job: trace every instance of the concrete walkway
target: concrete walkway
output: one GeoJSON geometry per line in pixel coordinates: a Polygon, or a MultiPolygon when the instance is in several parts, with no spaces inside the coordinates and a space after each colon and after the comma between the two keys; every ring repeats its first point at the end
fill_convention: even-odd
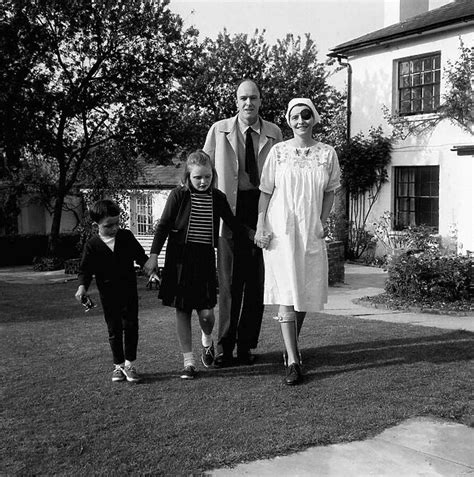
{"type": "MultiPolygon", "coordinates": [[[[426,418],[415,418],[406,421],[395,427],[386,430],[372,439],[312,448],[292,455],[238,465],[231,469],[217,469],[207,474],[211,476],[300,477],[312,476],[323,477],[364,477],[368,476],[387,477],[438,476],[449,477],[474,475],[474,428],[448,421],[426,418]]],[[[461,317],[386,310],[365,307],[352,301],[367,296],[382,293],[386,274],[383,270],[354,264],[345,264],[345,283],[329,288],[329,300],[324,313],[349,316],[358,319],[369,319],[451,329],[461,329],[474,332],[474,316],[461,317]]],[[[39,280],[51,283],[75,280],[75,276],[65,275],[63,271],[47,272],[34,272],[30,266],[29,267],[0,268],[0,280],[12,283],[31,283],[39,280]]]]}
{"type": "Polygon", "coordinates": [[[395,427],[386,430],[377,436],[369,440],[311,448],[303,452],[267,460],[261,460],[246,464],[241,464],[231,469],[223,469],[215,470],[208,474],[217,477],[252,476],[259,477],[360,477],[372,476],[383,477],[443,476],[448,477],[474,475],[474,429],[460,424],[435,419],[417,418],[410,419],[395,427]]]}

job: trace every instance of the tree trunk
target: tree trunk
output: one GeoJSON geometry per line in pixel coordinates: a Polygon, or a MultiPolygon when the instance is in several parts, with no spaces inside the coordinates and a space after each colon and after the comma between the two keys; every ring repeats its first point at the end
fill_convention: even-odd
{"type": "Polygon", "coordinates": [[[59,194],[55,200],[53,212],[53,218],[52,222],[50,235],[48,241],[48,248],[47,252],[48,256],[55,256],[57,250],[59,239],[61,220],[62,212],[65,199],[64,194],[59,194]]]}

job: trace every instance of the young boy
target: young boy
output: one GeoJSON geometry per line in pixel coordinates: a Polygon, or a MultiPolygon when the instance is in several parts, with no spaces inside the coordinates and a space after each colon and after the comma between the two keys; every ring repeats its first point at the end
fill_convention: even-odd
{"type": "Polygon", "coordinates": [[[122,381],[137,382],[140,378],[133,364],[136,359],[138,337],[138,299],[136,275],[134,267],[134,260],[141,266],[149,259],[131,231],[120,228],[119,223],[120,208],[116,203],[110,200],[99,200],[92,205],[89,211],[92,221],[98,225],[98,234],[90,238],[85,245],[78,276],[79,284],[75,297],[78,301],[82,301],[87,295],[87,291],[94,274],[99,292],[109,336],[109,340],[113,356],[113,360],[115,367],[112,374],[112,381],[122,381]]]}

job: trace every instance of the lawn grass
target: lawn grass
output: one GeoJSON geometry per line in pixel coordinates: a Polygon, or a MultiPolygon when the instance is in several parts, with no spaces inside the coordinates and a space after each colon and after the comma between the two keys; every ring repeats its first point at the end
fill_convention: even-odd
{"type": "MultiPolygon", "coordinates": [[[[472,413],[474,338],[472,333],[356,319],[320,314],[308,315],[301,338],[306,378],[304,385],[295,388],[282,385],[281,336],[270,309],[265,314],[257,363],[251,367],[201,370],[199,380],[182,382],[177,376],[182,364],[177,344],[173,310],[159,305],[155,291],[145,291],[145,281],[140,280],[141,302],[139,360],[145,379],[142,384],[112,383],[110,357],[104,321],[99,307],[86,314],[73,298],[77,283],[26,285],[0,283],[0,309],[2,358],[2,455],[1,474],[27,475],[54,474],[72,475],[191,474],[247,461],[299,451],[311,446],[350,441],[370,437],[407,418],[423,415],[432,415],[469,423],[472,413]]],[[[193,332],[196,352],[199,344],[199,331],[196,320],[193,332]]]]}

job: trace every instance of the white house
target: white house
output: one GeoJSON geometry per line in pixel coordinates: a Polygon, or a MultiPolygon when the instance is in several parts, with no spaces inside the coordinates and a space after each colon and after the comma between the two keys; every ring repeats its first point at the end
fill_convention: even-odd
{"type": "MultiPolygon", "coordinates": [[[[474,0],[403,0],[399,2],[385,0],[385,27],[332,48],[330,55],[349,65],[347,69],[350,92],[350,130],[353,135],[381,125],[388,136],[391,132],[383,111],[384,106],[394,115],[402,116],[411,121],[435,117],[447,88],[444,73],[447,67],[459,59],[461,42],[471,50],[474,64],[474,0]]],[[[399,230],[410,225],[427,225],[435,227],[444,240],[456,231],[458,252],[474,251],[474,126],[469,131],[445,118],[434,128],[395,142],[389,169],[389,182],[385,184],[368,220],[369,224],[379,219],[385,211],[390,211],[394,216],[393,230],[399,230]]]]}
{"type": "MultiPolygon", "coordinates": [[[[131,193],[129,204],[129,222],[128,227],[133,232],[148,254],[150,250],[153,238],[153,229],[157,222],[160,218],[170,191],[180,183],[183,172],[183,164],[178,163],[175,165],[167,166],[151,164],[142,164],[142,171],[137,182],[137,187],[131,193]]],[[[162,266],[164,262],[164,249],[159,258],[159,265],[162,266]]]]}

